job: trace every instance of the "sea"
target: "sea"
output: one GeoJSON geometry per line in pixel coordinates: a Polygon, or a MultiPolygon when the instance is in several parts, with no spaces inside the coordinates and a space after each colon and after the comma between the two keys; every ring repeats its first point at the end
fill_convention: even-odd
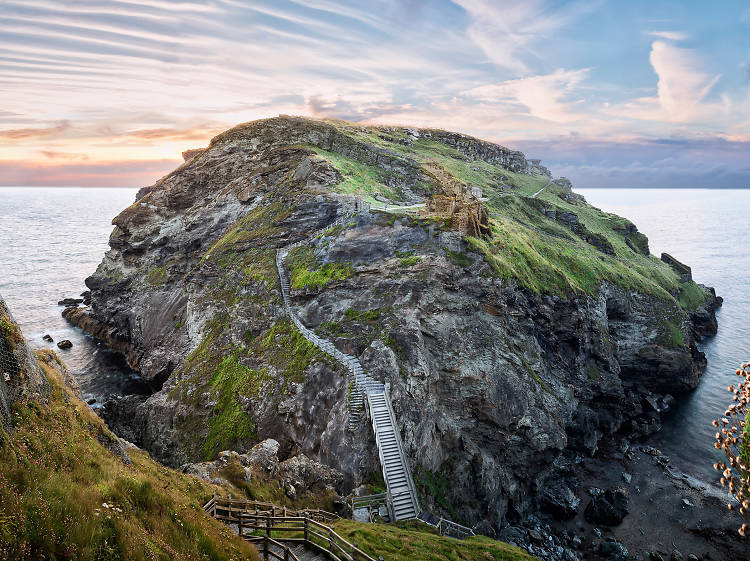
{"type": "Polygon", "coordinates": [[[134,201],[137,188],[0,187],[0,294],[5,300],[32,348],[54,347],[74,375],[81,389],[83,398],[97,408],[109,394],[148,393],[149,389],[127,366],[120,354],[112,352],[66,322],[60,315],[64,308],[56,303],[66,297],[78,298],[86,288],[84,280],[95,271],[108,247],[108,238],[113,228],[111,220],[134,201]],[[59,350],[55,343],[66,339],[73,343],[72,349],[59,350]],[[47,333],[55,340],[51,345],[41,338],[47,333]]]}
{"type": "MultiPolygon", "coordinates": [[[[750,357],[750,238],[747,228],[747,214],[750,209],[750,190],[692,189],[578,189],[592,205],[629,218],[649,238],[650,250],[658,256],[664,251],[691,266],[695,281],[714,287],[725,303],[718,313],[719,334],[706,339],[699,345],[709,362],[698,389],[682,397],[650,443],[671,457],[674,466],[705,481],[715,482],[716,475],[711,466],[718,457],[714,449],[712,420],[722,415],[731,398],[727,388],[736,378],[734,370],[750,357]]],[[[85,290],[84,279],[94,272],[107,249],[112,218],[134,201],[136,189],[0,187],[0,291],[33,348],[48,347],[42,338],[47,333],[57,341],[68,338],[74,347],[59,352],[79,382],[84,397],[96,408],[109,394],[146,393],[150,391],[119,357],[66,323],[61,317],[62,307],[56,303],[64,297],[76,297],[85,290]]]]}

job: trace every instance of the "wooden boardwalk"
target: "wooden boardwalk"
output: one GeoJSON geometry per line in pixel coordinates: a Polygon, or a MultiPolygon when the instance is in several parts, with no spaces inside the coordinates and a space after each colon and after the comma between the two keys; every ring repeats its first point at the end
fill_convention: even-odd
{"type": "Polygon", "coordinates": [[[282,561],[376,561],[375,559],[336,533],[334,529],[326,524],[339,518],[334,514],[319,510],[293,510],[267,503],[238,499],[233,499],[214,496],[203,508],[214,517],[232,526],[240,537],[254,544],[265,561],[272,559],[282,561]]]}

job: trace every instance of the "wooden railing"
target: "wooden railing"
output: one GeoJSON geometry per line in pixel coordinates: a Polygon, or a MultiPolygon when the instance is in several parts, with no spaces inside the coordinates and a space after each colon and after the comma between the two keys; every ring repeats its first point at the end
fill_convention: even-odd
{"type": "Polygon", "coordinates": [[[291,509],[284,506],[279,506],[272,503],[242,499],[236,499],[214,496],[203,508],[207,512],[213,516],[219,518],[225,517],[230,518],[237,512],[253,511],[256,512],[269,512],[274,516],[280,516],[307,517],[315,520],[319,522],[332,522],[340,518],[338,515],[321,509],[291,509]]]}
{"type": "Polygon", "coordinates": [[[267,561],[270,559],[274,559],[280,561],[300,561],[296,554],[292,551],[290,547],[282,543],[267,536],[264,536],[257,539],[250,540],[255,546],[258,551],[263,557],[263,561],[267,561]],[[277,550],[281,550],[281,554],[273,548],[275,547],[277,550]]]}
{"type": "Polygon", "coordinates": [[[376,561],[375,559],[336,533],[333,529],[312,517],[339,518],[331,513],[319,510],[304,510],[296,511],[268,503],[213,497],[203,508],[217,519],[236,525],[240,537],[262,547],[259,551],[276,559],[295,560],[293,552],[284,550],[286,558],[277,553],[271,553],[269,544],[284,547],[281,542],[302,543],[308,548],[324,555],[333,561],[376,561]]]}

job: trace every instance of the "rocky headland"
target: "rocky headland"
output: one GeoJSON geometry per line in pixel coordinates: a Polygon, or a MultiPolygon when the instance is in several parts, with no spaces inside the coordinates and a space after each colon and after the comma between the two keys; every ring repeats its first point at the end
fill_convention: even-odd
{"type": "Polygon", "coordinates": [[[87,283],[91,305],[66,307],[65,317],[121,354],[156,390],[152,396],[124,396],[108,401],[100,413],[113,430],[171,466],[214,460],[221,450],[245,451],[265,439],[277,440],[280,461],[299,454],[341,472],[343,492],[371,479],[379,472],[377,452],[367,425],[348,431],[346,371],[300,336],[285,314],[274,260],[277,249],[303,239],[310,242],[289,254],[293,304],[304,323],[362,362],[369,375],[389,383],[402,435],[424,506],[494,537],[541,511],[561,520],[581,515],[591,500],[574,467],[623,435],[635,440],[659,429],[660,417],[681,394],[697,386],[706,361],[695,342],[716,330],[715,310],[721,302],[712,289],[694,283],[688,267],[667,255],[651,256],[646,238],[630,221],[589,206],[563,177],[553,181],[549,171],[523,154],[464,135],[437,130],[360,126],[342,122],[283,117],[242,124],[214,138],[207,148],[185,152],[186,163],[137,195],[137,200],[114,219],[109,251],[87,283]],[[344,217],[342,222],[312,239],[309,235],[344,217]]]}

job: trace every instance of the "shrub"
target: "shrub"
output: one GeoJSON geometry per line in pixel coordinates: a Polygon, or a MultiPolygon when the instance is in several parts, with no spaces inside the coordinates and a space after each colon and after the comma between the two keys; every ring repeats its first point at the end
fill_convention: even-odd
{"type": "MultiPolygon", "coordinates": [[[[713,421],[713,425],[719,429],[715,436],[715,448],[723,451],[728,461],[716,462],[713,467],[722,473],[720,481],[722,485],[728,487],[730,493],[739,503],[739,514],[746,520],[750,520],[750,410],[747,406],[750,402],[750,363],[745,363],[735,373],[742,380],[737,384],[729,385],[728,389],[733,395],[733,403],[726,410],[722,418],[713,421]]],[[[743,523],[738,531],[744,537],[750,529],[747,523],[743,523]]],[[[732,511],[737,507],[730,502],[727,507],[732,511]]]]}

